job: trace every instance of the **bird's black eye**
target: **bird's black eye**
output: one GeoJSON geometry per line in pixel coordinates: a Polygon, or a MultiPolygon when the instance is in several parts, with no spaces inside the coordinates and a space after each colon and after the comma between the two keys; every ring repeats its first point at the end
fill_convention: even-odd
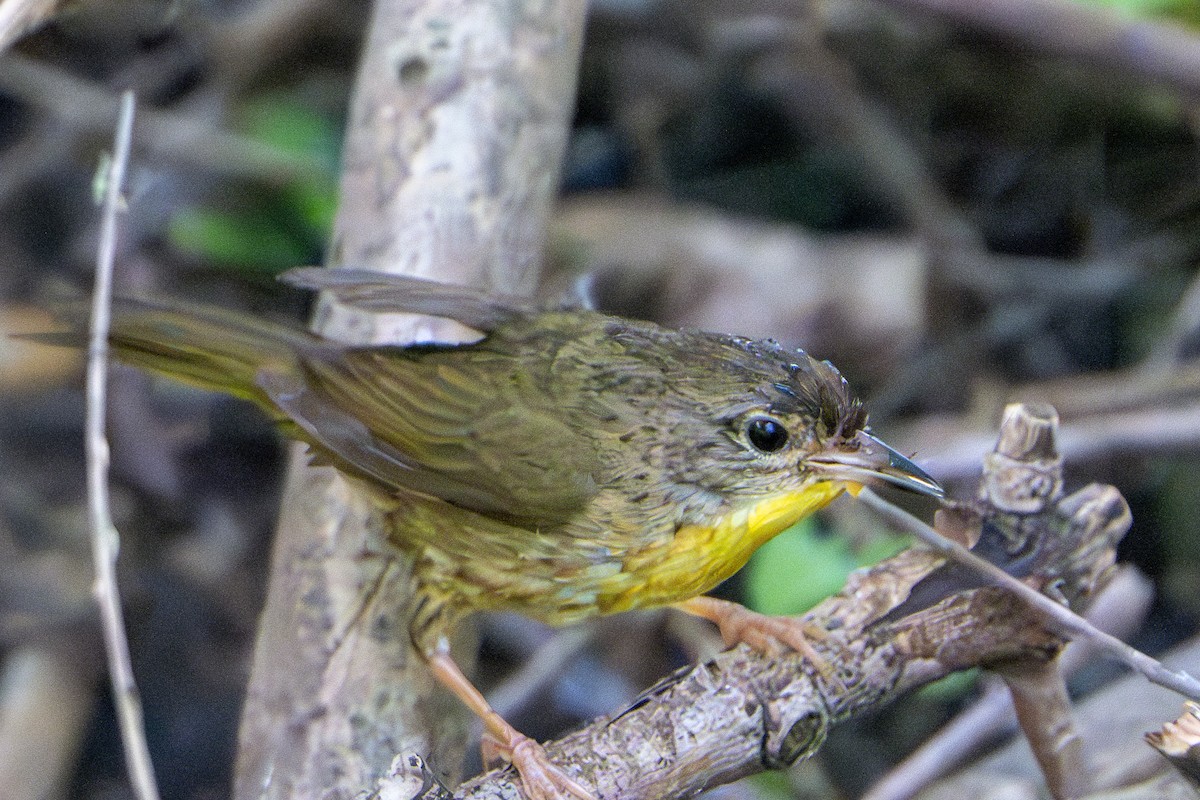
{"type": "Polygon", "coordinates": [[[784,447],[788,439],[788,433],[783,424],[776,420],[766,417],[755,417],[748,422],[746,429],[748,439],[755,448],[766,453],[776,452],[784,447]]]}

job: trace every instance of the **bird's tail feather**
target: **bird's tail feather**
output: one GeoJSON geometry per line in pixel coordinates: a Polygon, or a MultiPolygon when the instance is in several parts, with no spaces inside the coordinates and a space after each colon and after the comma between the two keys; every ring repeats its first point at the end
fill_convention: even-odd
{"type": "MultiPolygon", "coordinates": [[[[295,371],[299,355],[318,351],[327,344],[306,332],[211,306],[187,305],[172,301],[115,298],[113,304],[109,343],[115,356],[123,362],[159,373],[202,388],[226,393],[255,402],[277,416],[278,412],[258,382],[258,374],[264,369],[295,371]]],[[[75,328],[71,332],[28,337],[49,343],[82,346],[86,344],[84,308],[73,306],[61,309],[62,316],[75,328]]]]}

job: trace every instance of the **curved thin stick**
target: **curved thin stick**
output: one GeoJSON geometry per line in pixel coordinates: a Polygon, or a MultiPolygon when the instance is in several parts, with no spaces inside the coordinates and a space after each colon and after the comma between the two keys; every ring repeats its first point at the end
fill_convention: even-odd
{"type": "Polygon", "coordinates": [[[1174,672],[1166,668],[1162,663],[1099,629],[1064,605],[1041,593],[959,544],[943,536],[920,519],[893,505],[869,489],[864,489],[857,497],[896,528],[912,534],[944,556],[977,572],[993,584],[1012,591],[1046,616],[1052,627],[1065,637],[1087,641],[1142,675],[1151,682],[1193,699],[1200,699],[1200,682],[1185,672],[1174,672]]]}
{"type": "Polygon", "coordinates": [[[101,175],[105,192],[96,271],[89,339],[87,372],[86,447],[88,486],[88,514],[96,576],[94,592],[100,611],[110,676],[129,776],[139,800],[158,800],[159,796],[145,737],[142,709],[133,674],[116,578],[119,536],[111,518],[107,494],[109,454],[105,433],[105,418],[107,367],[107,340],[110,318],[112,277],[117,235],[117,215],[122,202],[121,191],[128,162],[134,115],[135,99],[132,90],[122,94],[112,161],[101,175]]]}

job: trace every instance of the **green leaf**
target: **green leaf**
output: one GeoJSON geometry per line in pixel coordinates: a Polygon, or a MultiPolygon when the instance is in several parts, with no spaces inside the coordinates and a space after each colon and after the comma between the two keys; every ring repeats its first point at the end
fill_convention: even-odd
{"type": "Polygon", "coordinates": [[[238,115],[241,127],[247,135],[268,145],[290,153],[316,157],[328,165],[331,172],[336,168],[340,142],[340,131],[333,120],[302,105],[296,100],[285,97],[267,96],[252,100],[239,109],[238,115]]]}
{"type": "Polygon", "coordinates": [[[917,692],[918,696],[928,701],[943,702],[951,702],[960,700],[974,689],[978,683],[981,671],[978,667],[953,673],[920,688],[917,692]]]}
{"type": "Polygon", "coordinates": [[[337,201],[337,170],[340,157],[341,128],[333,118],[307,108],[296,99],[289,97],[268,96],[248,102],[239,112],[241,126],[248,136],[279,150],[313,158],[327,167],[325,174],[295,181],[280,192],[280,196],[291,212],[299,216],[314,232],[324,236],[331,228],[337,201]]]}
{"type": "Polygon", "coordinates": [[[789,800],[795,797],[795,793],[792,788],[788,773],[781,770],[772,770],[752,776],[749,780],[754,785],[755,791],[750,794],[763,800],[789,800]]]}
{"type": "Polygon", "coordinates": [[[823,532],[817,517],[808,517],[759,548],[748,563],[746,578],[746,598],[748,606],[764,614],[777,615],[795,615],[806,611],[824,599],[841,590],[850,572],[864,565],[873,564],[896,554],[908,544],[907,538],[889,535],[882,530],[863,537],[864,541],[854,542],[851,537],[823,532]]]}
{"type": "Polygon", "coordinates": [[[337,207],[336,185],[331,181],[327,186],[313,181],[304,181],[284,190],[282,195],[286,205],[301,217],[310,230],[325,237],[331,229],[337,207]]]}
{"type": "Polygon", "coordinates": [[[201,258],[243,268],[273,272],[304,262],[309,246],[298,240],[283,228],[261,215],[227,213],[203,208],[191,208],[180,211],[171,220],[168,233],[171,243],[178,248],[201,258]]]}
{"type": "Polygon", "coordinates": [[[818,535],[815,519],[811,517],[793,526],[759,548],[748,564],[746,595],[748,605],[755,610],[768,615],[781,615],[801,613],[840,589],[846,577],[857,565],[846,541],[837,537],[818,535]]]}

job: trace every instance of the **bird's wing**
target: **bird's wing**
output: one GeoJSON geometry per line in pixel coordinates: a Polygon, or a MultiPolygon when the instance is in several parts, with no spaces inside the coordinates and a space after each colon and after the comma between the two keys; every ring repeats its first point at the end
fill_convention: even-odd
{"type": "Polygon", "coordinates": [[[528,300],[514,296],[498,294],[474,287],[442,283],[409,276],[346,268],[301,267],[289,270],[280,276],[280,280],[296,287],[328,292],[340,301],[360,309],[378,312],[408,312],[452,319],[487,333],[517,317],[530,314],[535,310],[528,300]]]}
{"type": "Polygon", "coordinates": [[[473,511],[527,527],[545,529],[560,524],[582,510],[597,488],[598,458],[587,437],[567,426],[551,401],[529,386],[517,389],[503,362],[455,357],[452,348],[411,349],[378,347],[344,351],[342,358],[309,358],[303,364],[304,374],[275,374],[263,369],[257,383],[333,463],[389,487],[425,493],[473,511]]]}

